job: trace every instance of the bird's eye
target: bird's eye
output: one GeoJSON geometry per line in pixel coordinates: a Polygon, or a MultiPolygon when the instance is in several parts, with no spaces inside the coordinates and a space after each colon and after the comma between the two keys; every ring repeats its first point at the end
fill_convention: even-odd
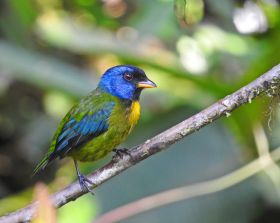
{"type": "Polygon", "coordinates": [[[130,81],[133,79],[133,75],[130,73],[125,73],[124,76],[125,80],[130,81]]]}

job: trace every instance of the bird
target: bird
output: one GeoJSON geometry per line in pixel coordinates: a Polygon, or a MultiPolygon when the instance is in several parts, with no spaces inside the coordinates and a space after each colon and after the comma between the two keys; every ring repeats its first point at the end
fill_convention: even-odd
{"type": "Polygon", "coordinates": [[[158,86],[148,78],[143,70],[133,65],[119,65],[110,68],[103,74],[96,89],[91,92],[72,107],[62,120],[58,126],[48,151],[35,168],[33,174],[35,174],[43,170],[56,159],[61,159],[69,156],[73,159],[80,186],[83,192],[92,192],[91,188],[95,184],[81,173],[77,162],[93,162],[102,158],[114,150],[118,154],[128,150],[116,149],[129,135],[139,120],[140,114],[140,105],[139,101],[142,90],[146,88],[154,88],[158,86]]]}

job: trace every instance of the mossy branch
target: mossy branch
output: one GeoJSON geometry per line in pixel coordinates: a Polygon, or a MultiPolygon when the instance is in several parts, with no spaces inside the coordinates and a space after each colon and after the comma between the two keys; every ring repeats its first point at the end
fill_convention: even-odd
{"type": "MultiPolygon", "coordinates": [[[[218,119],[224,116],[228,116],[231,112],[243,104],[250,103],[253,99],[262,94],[265,93],[272,96],[278,87],[280,82],[280,64],[279,64],[258,78],[242,88],[220,100],[204,110],[178,124],[141,144],[131,149],[130,154],[125,156],[120,159],[114,159],[106,165],[89,175],[88,178],[98,186],[141,161],[167,148],[172,144],[177,142],[186,136],[196,131],[218,119]]],[[[54,206],[58,208],[78,198],[84,194],[81,190],[80,185],[76,182],[54,194],[51,198],[53,201],[54,206]]],[[[35,203],[0,218],[0,223],[6,223],[29,222],[32,218],[36,210],[36,201],[35,203]]]]}

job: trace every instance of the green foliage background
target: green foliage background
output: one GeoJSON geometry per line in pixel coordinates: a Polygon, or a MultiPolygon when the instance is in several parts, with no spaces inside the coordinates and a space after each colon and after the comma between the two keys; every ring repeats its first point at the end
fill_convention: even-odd
{"type": "MultiPolygon", "coordinates": [[[[47,149],[56,125],[73,103],[96,86],[99,76],[110,66],[129,63],[143,68],[149,77],[159,85],[158,89],[144,92],[142,96],[142,117],[138,126],[124,146],[128,147],[137,144],[195,113],[251,81],[280,61],[280,13],[279,2],[275,0],[237,1],[229,0],[196,1],[146,0],[127,1],[66,0],[2,0],[0,4],[0,203],[0,215],[24,206],[31,201],[34,183],[39,180],[48,183],[51,191],[56,191],[72,182],[76,177],[72,162],[68,160],[57,163],[36,178],[29,177],[35,164],[47,149]],[[240,23],[234,23],[236,9],[250,9],[247,14],[256,10],[266,21],[263,26],[256,16],[254,21],[259,25],[251,33],[241,34],[237,27],[243,24],[248,29],[254,26],[245,19],[240,23]]],[[[166,151],[140,164],[96,189],[96,197],[88,195],[64,207],[59,210],[59,222],[90,222],[97,215],[126,203],[166,189],[211,179],[225,174],[243,165],[256,157],[257,153],[252,129],[260,123],[267,129],[268,116],[271,100],[264,97],[237,110],[229,118],[225,118],[176,144],[172,150],[166,151]]],[[[130,218],[126,222],[252,222],[264,213],[271,205],[279,208],[279,185],[261,174],[235,187],[219,193],[171,205],[130,218]]],[[[276,110],[271,132],[267,131],[272,149],[279,145],[279,132],[276,110]]],[[[101,166],[107,160],[103,160],[98,163],[83,164],[83,171],[88,172],[101,166]]]]}

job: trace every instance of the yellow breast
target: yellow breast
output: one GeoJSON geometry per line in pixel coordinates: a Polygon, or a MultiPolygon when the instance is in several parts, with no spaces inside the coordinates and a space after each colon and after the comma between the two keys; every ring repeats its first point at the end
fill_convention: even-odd
{"type": "Polygon", "coordinates": [[[140,103],[137,101],[133,101],[131,105],[131,111],[130,109],[129,119],[128,119],[130,124],[133,126],[135,126],[139,119],[140,115],[140,103]]]}

